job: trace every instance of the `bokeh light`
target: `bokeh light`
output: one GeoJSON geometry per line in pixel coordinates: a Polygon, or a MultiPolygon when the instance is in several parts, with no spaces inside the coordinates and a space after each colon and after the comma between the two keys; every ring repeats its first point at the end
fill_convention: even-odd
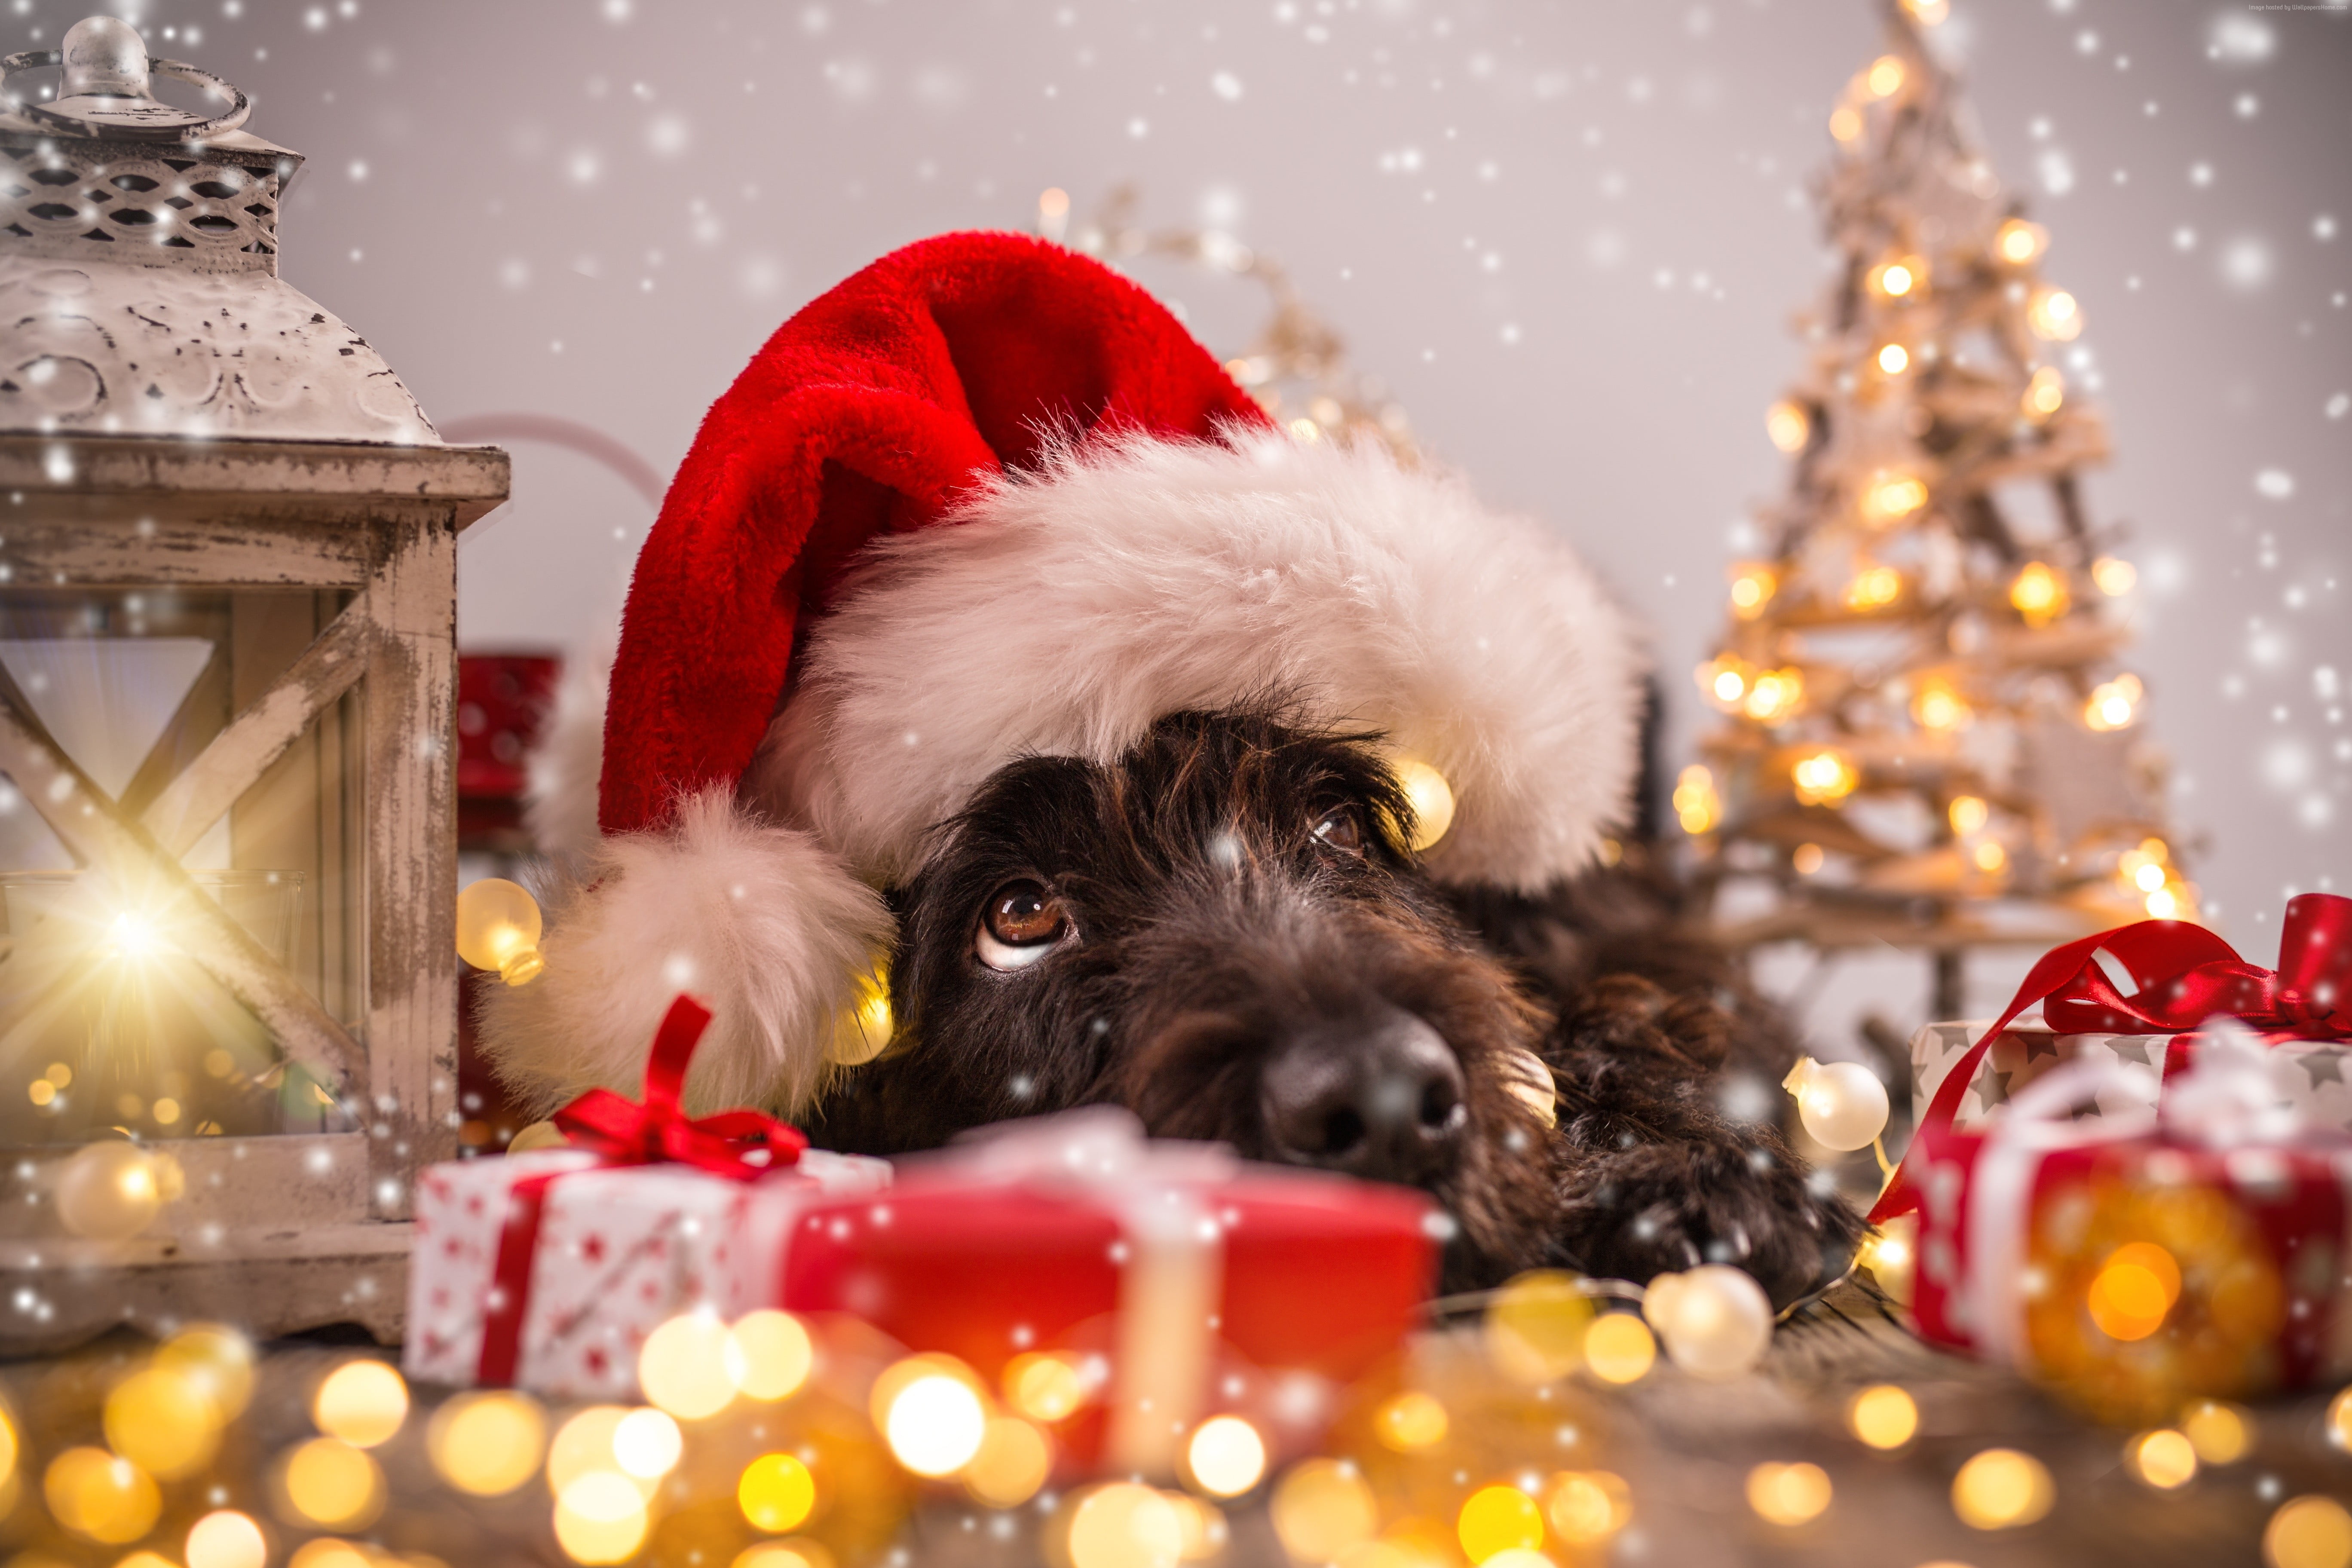
{"type": "Polygon", "coordinates": [[[1414,1452],[1433,1447],[1445,1438],[1451,1424],[1444,1405],[1433,1395],[1418,1390],[1407,1390],[1384,1402],[1376,1412],[1373,1423],[1375,1433],[1384,1445],[1399,1452],[1414,1452]]]}
{"type": "Polygon", "coordinates": [[[552,1521],[559,1546],[575,1562],[590,1565],[618,1563],[635,1554],[650,1528],[646,1500],[638,1487],[626,1477],[607,1470],[591,1470],[562,1489],[554,1506],[552,1521]]]}
{"type": "Polygon", "coordinates": [[[1267,1455],[1265,1443],[1256,1428],[1246,1420],[1234,1415],[1219,1415],[1203,1422],[1192,1434],[1185,1447],[1186,1468],[1198,1488],[1215,1497],[1231,1498],[1253,1489],[1265,1475],[1267,1455]]]}
{"type": "Polygon", "coordinates": [[[1464,1552],[1473,1563],[1484,1563],[1507,1550],[1533,1550],[1542,1544],[1545,1533],[1543,1511],[1534,1498],[1515,1486],[1491,1485],[1475,1489],[1463,1503],[1456,1519],[1456,1534],[1464,1552]]]}
{"type": "Polygon", "coordinates": [[[218,1447],[223,1423],[218,1408],[199,1381],[173,1368],[151,1366],[124,1379],[109,1393],[103,1409],[103,1426],[109,1446],[120,1456],[161,1479],[173,1479],[197,1472],[211,1461],[218,1447]]]}
{"type": "Polygon", "coordinates": [[[350,1542],[330,1537],[321,1537],[307,1542],[296,1550],[289,1561],[287,1568],[382,1568],[366,1551],[350,1542]]]}
{"type": "Polygon", "coordinates": [[[369,1453],[334,1437],[321,1436],[299,1445],[284,1457],[280,1475],[283,1497],[300,1520],[330,1529],[363,1529],[381,1514],[385,1500],[383,1472],[369,1453]]]}
{"type": "Polygon", "coordinates": [[[2095,1324],[2112,1339],[2126,1342],[2145,1338],[2159,1328],[2180,1293],[2181,1275],[2178,1263],[2166,1249],[2149,1242],[2132,1242],[2119,1247],[2105,1261],[2087,1290],[2086,1306],[2095,1324]]]}
{"type": "Polygon", "coordinates": [[[961,1472],[962,1482],[974,1499],[992,1508],[1009,1509],[1026,1501],[1041,1489],[1052,1470],[1053,1453],[1050,1440],[1038,1426],[1020,1416],[1002,1415],[990,1418],[978,1452],[961,1472]]]}
{"type": "Polygon", "coordinates": [[[640,1408],[626,1414],[614,1428],[611,1448],[622,1472],[644,1481],[658,1480],[677,1464],[684,1452],[684,1437],[676,1421],[666,1413],[655,1408],[640,1408]]]}
{"type": "Polygon", "coordinates": [[[323,1379],[312,1401],[312,1418],[321,1432],[361,1448],[375,1447],[394,1436],[404,1423],[409,1406],[408,1389],[397,1370],[380,1361],[361,1358],[342,1364],[323,1379]]]}
{"type": "Polygon", "coordinates": [[[1869,1447],[1885,1451],[1898,1448],[1908,1443],[1918,1428],[1919,1417],[1916,1402],[1906,1391],[1893,1384],[1879,1384],[1862,1390],[1849,1402],[1848,1425],[1857,1438],[1869,1447]]]}
{"type": "Polygon", "coordinates": [[[573,1481],[591,1472],[619,1468],[613,1444],[620,1425],[629,1412],[625,1406],[594,1405],[577,1412],[562,1425],[548,1449],[546,1465],[549,1491],[560,1496],[573,1481]]]}
{"type": "Polygon", "coordinates": [[[1032,1352],[1016,1356],[1004,1368],[1002,1383],[1008,1404],[1029,1418],[1050,1425],[1064,1420],[1084,1406],[1087,1396],[1087,1384],[1078,1359],[1063,1352],[1032,1352]]]}
{"type": "Polygon", "coordinates": [[[203,1516],[191,1528],[185,1540],[184,1553],[187,1568],[266,1568],[268,1553],[268,1542],[258,1524],[250,1516],[234,1510],[220,1510],[203,1516]]]}
{"type": "Polygon", "coordinates": [[[908,1358],[889,1368],[877,1379],[871,1398],[874,1419],[898,1461],[913,1474],[942,1478],[959,1469],[976,1455],[985,1432],[988,1415],[978,1381],[963,1364],[950,1357],[928,1355],[908,1358]]]}
{"type": "Polygon", "coordinates": [[[158,1346],[152,1363],[158,1369],[176,1372],[190,1378],[207,1393],[224,1422],[242,1412],[250,1397],[254,1380],[254,1353],[251,1342],[235,1329],[209,1323],[190,1325],[158,1346]]]}
{"type": "Polygon", "coordinates": [[[436,1472],[450,1486],[471,1496],[505,1496],[527,1482],[538,1468],[545,1441],[545,1420],[539,1405],[527,1395],[499,1391],[458,1394],[437,1408],[427,1426],[426,1451],[436,1472]]]}
{"type": "Polygon", "coordinates": [[[163,1205],[163,1195],[153,1160],[145,1150],[128,1142],[110,1139],[83,1145],[58,1168],[53,1194],[60,1225],[71,1235],[99,1239],[122,1239],[136,1235],[151,1222],[163,1205]]]}
{"type": "Polygon", "coordinates": [[[2026,1525],[2044,1517],[2055,1500],[2054,1487],[2047,1468],[2036,1458],[2014,1449],[1990,1448],[1975,1455],[1961,1467],[1952,1484],[1953,1507],[1961,1522],[1976,1529],[1988,1531],[2026,1525]]]}
{"type": "Polygon", "coordinates": [[[1752,1468],[1746,1480],[1746,1496],[1752,1510],[1762,1519],[1776,1525],[1797,1526],[1815,1519],[1830,1507],[1833,1487],[1826,1472],[1819,1466],[1805,1462],[1792,1463],[1764,1462],[1752,1468]]]}
{"type": "Polygon", "coordinates": [[[1564,1376],[1580,1363],[1585,1335],[1593,1316],[1591,1304],[1572,1276],[1551,1269],[1524,1273],[1507,1283],[1497,1293],[1484,1319],[1484,1342],[1490,1361],[1507,1378],[1528,1385],[1538,1385],[1564,1376]]]}
{"type": "Polygon", "coordinates": [[[2262,1540],[2263,1558],[2269,1568],[2346,1568],[2352,1563],[2352,1514],[2332,1498],[2313,1495],[2295,1498],[2280,1506],[2266,1524],[2262,1540]]]}
{"type": "Polygon", "coordinates": [[[97,1447],[82,1447],[66,1449],[50,1461],[44,1477],[43,1495],[52,1518],[66,1530],[104,1545],[126,1544],[145,1535],[154,1525],[162,1509],[162,1496],[154,1481],[135,1464],[97,1447]]]}
{"type": "Polygon", "coordinates": [[[772,1402],[788,1398],[804,1384],[814,1365],[814,1345],[803,1322],[788,1312],[765,1309],[748,1313],[729,1330],[740,1355],[742,1370],[740,1391],[752,1399],[772,1402]]]}
{"type": "Polygon", "coordinates": [[[1562,1472],[1549,1479],[1544,1493],[1544,1512],[1553,1531],[1563,1542],[1581,1547],[1607,1540],[1631,1521],[1633,1511],[1631,1490],[1622,1478],[1608,1470],[1562,1472]]]}
{"type": "Polygon", "coordinates": [[[2200,1461],[2207,1465],[2226,1466],[2244,1458],[2253,1446],[2254,1422],[2251,1413],[2226,1402],[2205,1400],[2194,1402],[2183,1411],[2179,1426],[2191,1444],[2200,1461]]]}
{"type": "Polygon", "coordinates": [[[1392,764],[1397,782],[1406,795],[1415,818],[1409,847],[1415,855],[1431,848],[1445,836],[1454,818],[1456,808],[1455,797],[1444,773],[1431,764],[1413,757],[1398,758],[1392,764]]]}
{"type": "Polygon", "coordinates": [[[1071,1511],[1066,1540],[1067,1555],[1074,1568],[1174,1568],[1183,1556],[1184,1521],[1173,1501],[1151,1488],[1134,1482],[1118,1482],[1097,1488],[1086,1494],[1071,1511]]]}
{"type": "Polygon", "coordinates": [[[814,1474],[803,1460],[792,1454],[770,1453],[754,1459],[743,1469],[737,1485],[737,1502],[746,1521],[755,1528],[772,1533],[783,1533],[803,1523],[814,1510],[817,1493],[814,1474]]]}
{"type": "Polygon", "coordinates": [[[639,1353],[639,1381],[647,1402],[681,1420],[701,1420],[723,1411],[741,1388],[748,1371],[744,1351],[716,1314],[698,1310],[675,1317],[659,1325],[647,1337],[639,1353]]]}
{"type": "Polygon", "coordinates": [[[818,1542],[806,1539],[757,1543],[745,1549],[732,1560],[730,1568],[836,1568],[836,1561],[830,1550],[818,1542]]]}
{"type": "Polygon", "coordinates": [[[1650,1371],[1656,1358],[1655,1338],[1641,1318],[1630,1312],[1608,1312],[1596,1317],[1586,1334],[1583,1345],[1584,1363],[1593,1376],[1607,1384],[1626,1384],[1637,1381],[1650,1371]]]}
{"type": "Polygon", "coordinates": [[[2199,1466],[2197,1453],[2187,1434],[2175,1429],[2164,1428],[2137,1436],[2126,1447],[2126,1467],[2137,1479],[2159,1490],[2174,1490],[2195,1478],[2199,1466]]]}
{"type": "Polygon", "coordinates": [[[1725,1379],[1741,1375],[1757,1364],[1769,1347],[1774,1322],[1769,1300],[1752,1278],[1738,1268],[1720,1265],[1705,1265],[1680,1274],[1661,1274],[1652,1280],[1644,1292],[1643,1314],[1680,1371],[1706,1379],[1725,1379]]]}
{"type": "Polygon", "coordinates": [[[1378,1521],[1374,1497],[1369,1484],[1353,1464],[1341,1459],[1316,1458],[1301,1463],[1286,1472],[1274,1491],[1269,1511],[1277,1537],[1293,1557],[1307,1563],[1333,1562],[1374,1536],[1378,1521]]]}

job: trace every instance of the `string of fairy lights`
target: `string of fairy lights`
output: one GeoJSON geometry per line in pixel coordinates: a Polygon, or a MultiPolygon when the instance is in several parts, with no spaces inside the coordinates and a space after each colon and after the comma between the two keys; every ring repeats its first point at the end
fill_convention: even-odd
{"type": "Polygon", "coordinates": [[[2108,451],[2104,420],[2069,383],[2067,351],[2085,327],[2076,297],[2039,275],[2052,236],[2016,209],[1978,148],[1958,86],[1930,43],[1948,9],[1941,0],[1900,0],[1888,5],[1889,47],[1849,81],[1829,120],[1837,152],[1819,187],[1827,229],[1847,263],[1807,327],[1811,361],[1796,389],[1767,411],[1766,434],[1793,461],[1789,494],[1762,516],[1771,552],[1730,567],[1727,628],[1695,677],[1722,721],[1677,780],[1672,805],[1698,853],[1702,881],[1760,879],[1780,899],[1770,934],[1815,937],[1912,921],[1965,945],[1969,913],[1998,899],[2041,905],[2064,933],[2140,917],[2196,919],[2198,900],[2161,814],[2162,763],[2137,735],[2147,694],[2138,677],[2115,668],[2137,573],[2084,513],[2079,473],[2108,451]]]}

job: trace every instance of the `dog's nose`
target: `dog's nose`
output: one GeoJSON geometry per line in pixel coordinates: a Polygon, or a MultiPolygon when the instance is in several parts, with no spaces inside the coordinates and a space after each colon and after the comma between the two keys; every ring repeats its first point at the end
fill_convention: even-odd
{"type": "Polygon", "coordinates": [[[1433,1027],[1412,1015],[1395,1010],[1358,1025],[1321,1024],[1278,1041],[1263,1072],[1259,1097],[1273,1158],[1375,1180],[1414,1185],[1438,1173],[1452,1162],[1467,1121],[1463,1076],[1454,1054],[1433,1027]]]}

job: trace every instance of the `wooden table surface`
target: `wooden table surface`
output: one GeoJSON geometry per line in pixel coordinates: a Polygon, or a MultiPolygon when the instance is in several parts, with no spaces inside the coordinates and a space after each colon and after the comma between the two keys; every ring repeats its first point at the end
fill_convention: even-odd
{"type": "MultiPolygon", "coordinates": [[[[1864,1289],[1844,1286],[1782,1327],[1764,1369],[1734,1383],[1698,1383],[1664,1366],[1624,1390],[1565,1384],[1538,1406],[1486,1374],[1473,1330],[1433,1334],[1420,1348],[1423,1374],[1457,1413],[1444,1466],[1422,1465],[1433,1514],[1469,1484],[1566,1468],[1612,1468],[1631,1485],[1635,1520],[1601,1561],[1636,1564],[1908,1568],[1937,1561],[2022,1568],[2112,1563],[2144,1568],[2217,1568],[2260,1563],[2262,1527],[2281,1500],[2313,1491],[2352,1497],[2352,1458],[2325,1441],[2325,1394],[2258,1405],[2259,1442],[2243,1461],[2206,1471],[2177,1493],[2158,1493],[2133,1479],[2120,1462],[2126,1433],[2084,1422],[2008,1374],[1923,1347],[1864,1289]],[[1950,1479],[1969,1455],[1996,1445],[2032,1451],[2053,1472],[2058,1504],[2039,1524],[1990,1534],[1961,1526],[1949,1505],[1950,1479]],[[1765,1524],[1745,1502],[1748,1470],[1763,1460],[1811,1460],[1829,1472],[1835,1492],[1828,1512],[1799,1529],[1765,1524]],[[1854,1390],[1884,1381],[1909,1388],[1922,1411],[1920,1435],[1892,1455],[1870,1451],[1843,1430],[1843,1404],[1854,1390]]],[[[0,1364],[0,1384],[26,1433],[31,1461],[0,1528],[0,1561],[15,1568],[112,1568],[130,1549],[74,1544],[50,1526],[37,1502],[39,1467],[67,1444],[96,1441],[103,1390],[145,1352],[146,1343],[125,1332],[71,1356],[0,1364]]],[[[467,1499],[437,1480],[424,1454],[425,1412],[446,1393],[421,1388],[407,1427],[380,1450],[394,1504],[371,1535],[386,1548],[452,1565],[564,1563],[549,1532],[547,1491],[537,1482],[503,1500],[467,1499]]],[[[254,1403],[235,1425],[210,1476],[165,1486],[166,1515],[146,1543],[173,1560],[189,1522],[211,1507],[236,1507],[270,1521],[265,1478],[272,1456],[310,1435],[307,1394],[329,1366],[374,1347],[310,1340],[268,1346],[254,1403]]],[[[867,1560],[915,1568],[1011,1568],[1042,1562],[1045,1510],[1034,1504],[1003,1516],[934,1495],[903,1520],[890,1509],[867,1560]]],[[[638,1561],[666,1568],[724,1568],[751,1536],[724,1497],[739,1458],[716,1457],[692,1487],[704,1502],[672,1515],[638,1561]]],[[[1285,1564],[1261,1504],[1233,1509],[1227,1564],[1285,1564]]],[[[272,1526],[275,1568],[302,1534],[272,1526]]]]}

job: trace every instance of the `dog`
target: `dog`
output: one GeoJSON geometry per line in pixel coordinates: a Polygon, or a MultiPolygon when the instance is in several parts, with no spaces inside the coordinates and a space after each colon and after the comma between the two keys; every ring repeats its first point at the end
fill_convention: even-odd
{"type": "Polygon", "coordinates": [[[981,1124],[1091,1103],[1125,1105],[1157,1136],[1222,1141],[1247,1157],[1423,1187],[1454,1217],[1443,1286],[1472,1290],[1539,1266],[1637,1280],[1707,1262],[1738,1264],[1784,1305],[1843,1274],[1863,1233],[1859,1216],[1793,1153],[1773,1115],[1795,1043],[1719,950],[1677,931],[1671,883],[1624,862],[1538,897],[1437,887],[1409,853],[1413,811],[1371,735],[1318,731],[1273,706],[1171,715],[1110,766],[1064,756],[1023,757],[996,772],[938,836],[919,874],[888,895],[901,935],[892,968],[893,1052],[847,1075],[818,1106],[810,1131],[821,1145],[884,1155],[932,1147],[981,1124]]]}

